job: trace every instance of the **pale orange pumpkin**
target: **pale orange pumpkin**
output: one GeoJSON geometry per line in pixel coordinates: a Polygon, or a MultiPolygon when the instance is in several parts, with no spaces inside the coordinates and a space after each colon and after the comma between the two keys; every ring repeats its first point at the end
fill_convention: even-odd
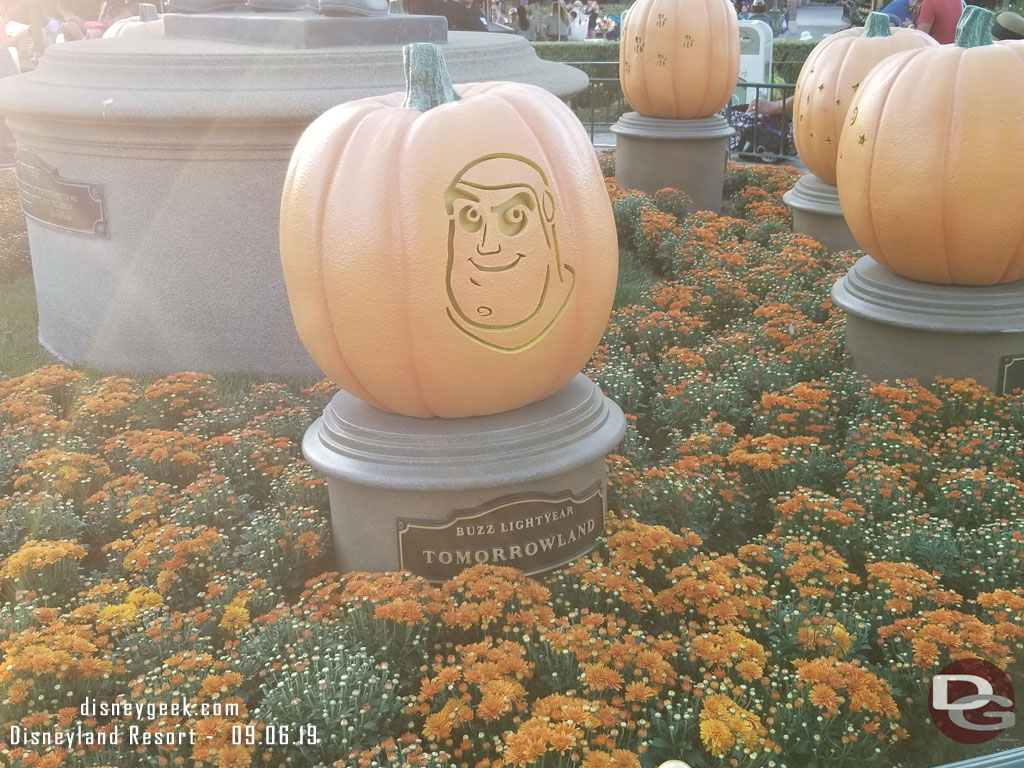
{"type": "Polygon", "coordinates": [[[730,100],[738,79],[740,60],[739,28],[735,10],[729,0],[638,0],[631,8],[623,25],[620,44],[619,75],[623,93],[634,110],[644,116],[674,119],[687,119],[711,116],[723,108],[730,100]]]}
{"type": "Polygon", "coordinates": [[[869,16],[864,28],[851,28],[829,36],[816,45],[806,60],[798,77],[794,97],[794,139],[799,156],[813,174],[829,184],[835,184],[839,137],[849,108],[864,78],[876,64],[894,53],[939,45],[934,38],[918,30],[898,28],[890,30],[888,14],[873,12],[869,16]]]}
{"type": "Polygon", "coordinates": [[[139,6],[139,16],[122,19],[111,25],[103,34],[104,38],[144,36],[157,36],[165,34],[163,20],[157,12],[156,6],[142,2],[139,6]]]}
{"type": "Polygon", "coordinates": [[[280,241],[285,280],[297,331],[315,362],[340,386],[378,408],[411,416],[467,417],[511,410],[545,398],[569,382],[588,361],[606,326],[618,278],[615,224],[594,149],[579,120],[557,97],[535,86],[510,83],[468,84],[452,90],[438,47],[418,43],[406,51],[409,92],[359,100],[334,107],[311,124],[294,150],[282,198],[280,241]]]}
{"type": "Polygon", "coordinates": [[[865,78],[853,102],[839,142],[837,181],[840,203],[849,228],[863,249],[894,273],[912,279],[941,284],[986,285],[1010,282],[1024,277],[1024,216],[1020,213],[1024,192],[1024,153],[1021,148],[1024,119],[1024,42],[991,43],[992,12],[968,5],[958,25],[956,43],[897,54],[883,61],[865,78]]]}

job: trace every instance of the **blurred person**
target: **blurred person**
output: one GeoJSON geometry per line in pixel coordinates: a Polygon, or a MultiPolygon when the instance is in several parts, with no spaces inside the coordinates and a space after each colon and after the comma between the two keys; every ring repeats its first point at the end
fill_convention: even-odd
{"type": "Polygon", "coordinates": [[[87,32],[84,20],[77,13],[77,9],[74,0],[58,0],[57,4],[60,26],[59,34],[63,36],[64,43],[86,39],[87,32]]]}
{"type": "Polygon", "coordinates": [[[587,0],[583,10],[587,16],[588,24],[587,39],[595,39],[597,36],[597,27],[600,15],[600,7],[597,0],[587,0]]]}
{"type": "Polygon", "coordinates": [[[764,0],[753,0],[750,9],[749,20],[760,20],[771,25],[771,19],[767,12],[767,6],[764,0]]]}
{"type": "Polygon", "coordinates": [[[524,5],[510,10],[510,24],[516,34],[521,36],[532,42],[537,40],[537,25],[530,8],[524,5]]]}
{"type": "Polygon", "coordinates": [[[909,27],[913,25],[916,16],[920,9],[922,0],[893,0],[879,11],[897,19],[896,24],[898,26],[909,27]]]}
{"type": "Polygon", "coordinates": [[[949,44],[954,42],[956,29],[964,7],[963,0],[924,0],[921,5],[917,16],[916,25],[917,29],[930,35],[941,44],[949,44]]]}
{"type": "Polygon", "coordinates": [[[100,9],[98,19],[105,28],[108,28],[121,19],[128,18],[137,14],[129,0],[105,0],[100,9]]]}
{"type": "Polygon", "coordinates": [[[449,31],[467,31],[488,32],[488,23],[482,8],[476,0],[445,0],[443,15],[447,18],[449,31]]]}
{"type": "Polygon", "coordinates": [[[575,0],[572,9],[569,10],[570,22],[569,40],[574,41],[582,41],[586,39],[587,33],[587,20],[584,13],[582,0],[575,0]]]}
{"type": "Polygon", "coordinates": [[[561,3],[556,1],[551,4],[551,14],[539,29],[540,36],[545,40],[552,41],[563,41],[569,39],[570,25],[571,20],[567,9],[561,3]]]}

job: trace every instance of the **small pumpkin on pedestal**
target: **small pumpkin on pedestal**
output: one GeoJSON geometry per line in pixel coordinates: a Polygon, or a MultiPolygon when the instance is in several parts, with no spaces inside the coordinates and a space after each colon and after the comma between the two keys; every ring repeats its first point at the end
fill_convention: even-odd
{"type": "Polygon", "coordinates": [[[631,8],[622,29],[619,59],[619,74],[623,92],[628,102],[639,115],[677,120],[708,117],[720,111],[729,101],[738,80],[740,56],[739,29],[735,10],[728,0],[638,0],[631,8]]]}
{"type": "Polygon", "coordinates": [[[681,189],[692,198],[697,208],[720,211],[728,140],[735,133],[719,111],[729,102],[738,80],[740,56],[739,29],[735,11],[729,0],[638,0],[631,8],[623,26],[620,48],[619,75],[624,95],[635,111],[626,114],[610,129],[617,134],[617,177],[624,187],[644,190],[652,194],[665,186],[681,189]]]}
{"type": "Polygon", "coordinates": [[[793,133],[798,154],[809,170],[785,196],[785,202],[793,208],[795,230],[812,236],[833,250],[855,249],[857,245],[844,219],[835,185],[839,139],[851,103],[868,73],[880,62],[893,54],[939,45],[929,35],[913,29],[891,29],[888,14],[871,12],[863,29],[853,28],[836,33],[824,39],[814,48],[801,69],[793,96],[793,133]]]}
{"type": "Polygon", "coordinates": [[[614,221],[594,147],[576,116],[555,96],[535,86],[503,82],[453,86],[438,46],[419,43],[404,48],[408,92],[350,102],[329,110],[311,124],[295,147],[282,196],[280,234],[282,264],[296,329],[315,362],[343,387],[303,437],[303,455],[327,477],[338,563],[343,570],[408,570],[432,580],[445,580],[471,564],[500,563],[530,574],[558,567],[595,547],[604,528],[606,457],[626,431],[624,414],[580,370],[593,353],[606,327],[616,287],[618,252],[614,221]]]}
{"type": "Polygon", "coordinates": [[[960,19],[954,43],[895,54],[879,64],[862,81],[840,136],[837,166],[838,194],[851,231],[868,255],[862,258],[833,289],[833,299],[847,313],[846,340],[854,368],[876,379],[913,378],[930,383],[937,376],[973,379],[1002,395],[1024,383],[1024,233],[1020,202],[1024,197],[1024,153],[1020,152],[1024,119],[1024,42],[992,42],[992,12],[969,5],[960,19]]]}

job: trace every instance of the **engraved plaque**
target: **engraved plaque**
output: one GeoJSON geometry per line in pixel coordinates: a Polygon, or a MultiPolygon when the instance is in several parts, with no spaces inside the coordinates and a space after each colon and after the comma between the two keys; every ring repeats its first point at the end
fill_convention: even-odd
{"type": "Polygon", "coordinates": [[[97,236],[105,236],[106,230],[103,190],[100,185],[69,181],[61,178],[55,169],[27,150],[22,148],[16,153],[16,170],[17,186],[22,209],[26,216],[47,225],[64,230],[97,236]]]}
{"type": "Polygon", "coordinates": [[[581,494],[564,493],[555,495],[531,494],[503,497],[474,510],[459,511],[445,521],[428,521],[397,518],[400,567],[435,582],[443,581],[476,564],[489,564],[519,568],[528,575],[550,570],[571,561],[592,549],[603,531],[606,506],[604,483],[581,494]]]}
{"type": "Polygon", "coordinates": [[[1024,388],[1024,355],[1010,355],[1001,357],[998,378],[997,395],[1006,395],[1017,389],[1024,388]]]}

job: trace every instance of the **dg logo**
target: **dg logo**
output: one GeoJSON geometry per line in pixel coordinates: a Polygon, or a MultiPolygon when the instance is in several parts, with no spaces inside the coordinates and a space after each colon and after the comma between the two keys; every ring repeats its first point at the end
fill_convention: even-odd
{"type": "Polygon", "coordinates": [[[975,658],[967,658],[949,664],[932,678],[929,706],[933,722],[945,736],[964,744],[978,744],[991,740],[1015,724],[1015,703],[1013,687],[1009,676],[992,663],[975,658]]]}

